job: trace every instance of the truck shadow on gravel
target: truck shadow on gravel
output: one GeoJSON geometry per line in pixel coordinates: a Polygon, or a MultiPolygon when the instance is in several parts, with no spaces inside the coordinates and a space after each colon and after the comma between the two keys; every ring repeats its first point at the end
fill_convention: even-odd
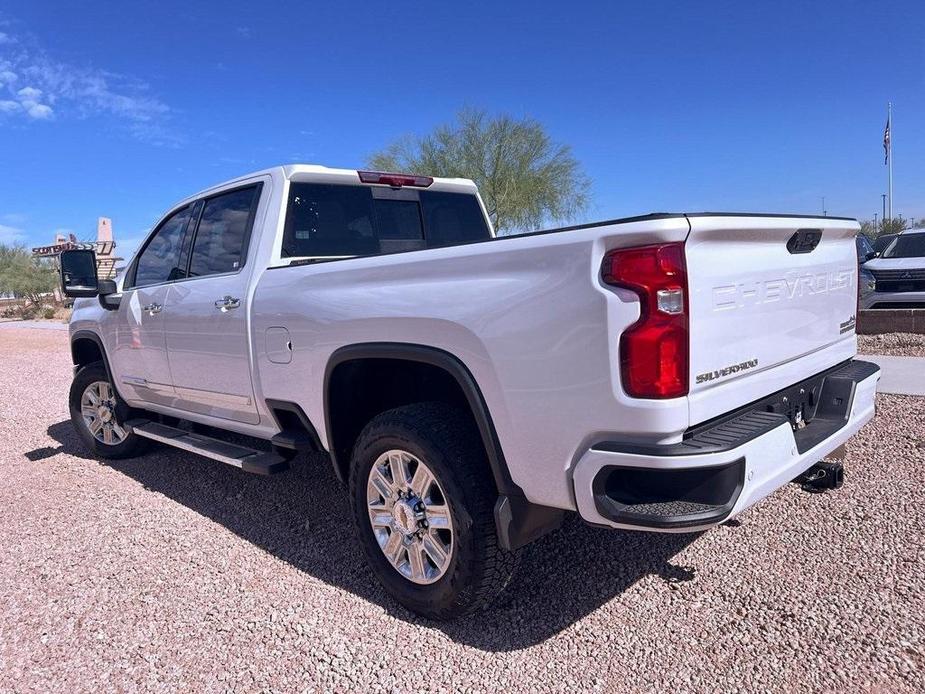
{"type": "MultiPolygon", "coordinates": [[[[618,596],[646,576],[658,576],[667,594],[672,584],[694,579],[695,569],[671,563],[671,559],[697,538],[696,534],[649,534],[595,529],[571,517],[562,528],[526,548],[517,573],[493,610],[444,624],[420,618],[395,603],[381,588],[366,567],[361,550],[354,538],[346,490],[337,482],[326,455],[299,455],[290,471],[273,477],[257,477],[220,463],[166,448],[155,448],[140,458],[100,463],[134,479],[147,489],[161,494],[222,525],[234,533],[314,577],[383,607],[392,617],[440,630],[453,640],[489,652],[515,651],[543,642],[618,596]]],[[[50,426],[47,433],[61,445],[27,452],[29,460],[40,460],[62,453],[97,462],[80,441],[68,420],[50,426]]]]}

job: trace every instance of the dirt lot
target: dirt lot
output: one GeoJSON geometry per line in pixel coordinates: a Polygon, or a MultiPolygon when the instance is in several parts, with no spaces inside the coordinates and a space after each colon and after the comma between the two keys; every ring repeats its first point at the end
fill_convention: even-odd
{"type": "Polygon", "coordinates": [[[0,691],[262,690],[287,691],[464,691],[916,691],[925,681],[925,404],[921,399],[881,396],[877,420],[851,442],[843,490],[812,496],[791,485],[739,519],[707,534],[670,536],[602,531],[573,521],[532,548],[497,610],[450,624],[424,623],[392,603],[367,572],[352,538],[344,495],[321,458],[303,459],[294,471],[275,478],[257,478],[214,462],[163,449],[134,460],[105,465],[87,457],[67,421],[66,395],[71,373],[63,331],[0,330],[0,434],[4,442],[0,464],[0,691]]]}

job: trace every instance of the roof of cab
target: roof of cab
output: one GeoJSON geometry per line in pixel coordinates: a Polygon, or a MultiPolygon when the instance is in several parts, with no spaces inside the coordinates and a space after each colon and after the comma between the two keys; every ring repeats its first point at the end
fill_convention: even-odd
{"type": "MultiPolygon", "coordinates": [[[[289,180],[308,182],[371,185],[375,184],[361,184],[358,174],[360,170],[335,168],[314,164],[288,164],[269,168],[249,173],[218,183],[187,197],[183,202],[204,196],[237,183],[241,183],[259,176],[267,175],[275,177],[282,177],[289,180]]],[[[477,193],[477,188],[471,179],[455,178],[433,177],[433,183],[426,189],[449,192],[477,193]]],[[[408,172],[426,176],[427,172],[408,172]]]]}
{"type": "MultiPolygon", "coordinates": [[[[290,180],[319,182],[334,181],[349,184],[360,184],[358,172],[369,169],[346,169],[334,168],[313,164],[289,164],[282,167],[284,175],[290,180]]],[[[433,177],[433,183],[426,188],[449,192],[453,191],[473,193],[477,190],[473,180],[460,178],[433,177]]],[[[426,176],[432,176],[427,172],[414,171],[405,173],[426,176]]]]}

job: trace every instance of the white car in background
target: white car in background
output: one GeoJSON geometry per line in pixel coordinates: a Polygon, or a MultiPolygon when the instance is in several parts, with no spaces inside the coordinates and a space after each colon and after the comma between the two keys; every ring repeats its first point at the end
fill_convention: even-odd
{"type": "Polygon", "coordinates": [[[925,308],[925,229],[901,232],[886,248],[880,256],[865,263],[862,267],[872,274],[876,283],[874,291],[862,294],[861,301],[861,309],[882,308],[925,308]]]}

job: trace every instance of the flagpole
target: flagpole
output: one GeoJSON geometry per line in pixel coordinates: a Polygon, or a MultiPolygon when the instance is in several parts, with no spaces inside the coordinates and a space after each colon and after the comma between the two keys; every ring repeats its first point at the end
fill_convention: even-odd
{"type": "Polygon", "coordinates": [[[888,102],[888,125],[890,132],[888,157],[889,169],[889,218],[892,223],[893,217],[893,169],[892,146],[893,133],[892,132],[892,106],[891,102],[888,102]]]}

